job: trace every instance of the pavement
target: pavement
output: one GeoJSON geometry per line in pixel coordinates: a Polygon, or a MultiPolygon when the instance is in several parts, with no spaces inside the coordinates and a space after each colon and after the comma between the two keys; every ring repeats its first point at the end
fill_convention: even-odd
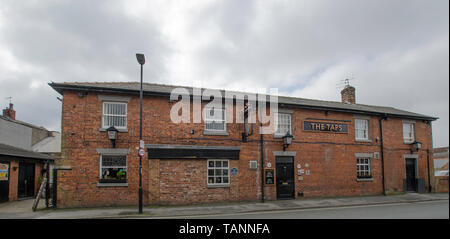
{"type": "Polygon", "coordinates": [[[34,213],[31,209],[34,200],[28,200],[9,202],[0,204],[0,218],[17,218],[40,219],[77,219],[100,218],[175,218],[183,219],[192,216],[209,215],[236,214],[237,219],[240,213],[259,212],[289,210],[304,209],[355,206],[387,204],[420,202],[449,200],[449,193],[427,193],[423,194],[413,193],[406,194],[389,196],[372,196],[329,198],[300,199],[288,200],[267,201],[263,203],[259,201],[255,202],[247,202],[219,203],[195,205],[183,206],[150,206],[144,207],[143,214],[137,214],[137,206],[131,207],[114,207],[92,208],[54,209],[46,209],[43,200],[40,201],[38,208],[34,213]]]}

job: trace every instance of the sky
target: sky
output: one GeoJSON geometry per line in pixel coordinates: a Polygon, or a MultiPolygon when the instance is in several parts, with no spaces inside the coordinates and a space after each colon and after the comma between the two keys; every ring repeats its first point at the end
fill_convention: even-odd
{"type": "Polygon", "coordinates": [[[135,57],[136,53],[145,53],[144,82],[237,90],[260,88],[277,88],[280,95],[323,100],[340,101],[340,92],[347,77],[356,89],[356,103],[387,106],[440,118],[433,123],[433,147],[449,146],[449,0],[312,0],[248,1],[236,0],[220,1],[128,0],[124,1],[2,0],[0,4],[0,105],[3,109],[9,105],[8,97],[12,97],[17,119],[59,131],[61,123],[61,102],[55,98],[61,96],[48,86],[48,82],[139,81],[139,66],[135,57]]]}

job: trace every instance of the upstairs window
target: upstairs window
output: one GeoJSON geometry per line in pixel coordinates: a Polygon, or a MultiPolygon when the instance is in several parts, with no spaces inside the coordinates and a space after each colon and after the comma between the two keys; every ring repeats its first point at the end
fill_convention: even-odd
{"type": "Polygon", "coordinates": [[[356,140],[367,141],[369,140],[369,121],[364,119],[355,119],[355,138],[356,140]]]}
{"type": "Polygon", "coordinates": [[[100,183],[126,183],[127,181],[127,162],[126,157],[125,155],[121,156],[116,156],[101,155],[100,158],[100,183]]]}
{"type": "Polygon", "coordinates": [[[205,108],[204,112],[205,130],[210,131],[226,131],[225,113],[225,109],[211,108],[205,108]]]}
{"type": "Polygon", "coordinates": [[[127,126],[127,104],[125,103],[113,102],[103,102],[102,124],[102,128],[108,128],[112,126],[113,126],[119,129],[125,129],[127,126]]]}
{"type": "Polygon", "coordinates": [[[414,124],[415,123],[403,123],[403,137],[404,143],[413,143],[415,141],[414,124]]]}
{"type": "Polygon", "coordinates": [[[279,136],[283,136],[287,134],[285,133],[288,133],[292,135],[292,129],[291,114],[287,113],[278,113],[276,119],[276,130],[275,135],[279,136]]]}

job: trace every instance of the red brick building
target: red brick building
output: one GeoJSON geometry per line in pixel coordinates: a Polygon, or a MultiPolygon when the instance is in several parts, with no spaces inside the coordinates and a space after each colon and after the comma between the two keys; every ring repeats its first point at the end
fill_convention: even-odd
{"type": "MultiPolygon", "coordinates": [[[[345,103],[286,97],[278,97],[277,130],[275,134],[263,135],[259,133],[259,122],[245,125],[241,123],[225,123],[218,119],[205,119],[200,123],[173,123],[170,118],[170,110],[177,102],[169,99],[173,86],[153,84],[144,84],[143,111],[143,138],[145,142],[146,154],[143,163],[143,197],[145,205],[160,204],[187,204],[226,201],[259,200],[274,200],[284,198],[377,195],[410,191],[425,192],[430,190],[430,183],[433,179],[431,123],[438,118],[386,107],[355,104],[355,89],[342,90],[343,98],[345,103]],[[292,143],[284,148],[282,136],[287,132],[293,135],[292,143]]],[[[139,135],[139,83],[50,83],[49,85],[63,96],[62,113],[62,161],[57,176],[57,207],[101,206],[112,205],[136,205],[138,201],[139,135]],[[107,135],[106,129],[113,124],[119,131],[114,149],[107,135]]]]}

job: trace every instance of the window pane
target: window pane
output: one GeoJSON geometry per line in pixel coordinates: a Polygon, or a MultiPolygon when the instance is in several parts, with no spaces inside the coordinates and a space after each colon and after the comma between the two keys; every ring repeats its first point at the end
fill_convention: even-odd
{"type": "Polygon", "coordinates": [[[222,183],[222,177],[216,177],[216,183],[222,183]]]}
{"type": "Polygon", "coordinates": [[[126,127],[126,104],[118,103],[104,103],[103,110],[103,121],[104,127],[114,126],[119,127],[126,127]]]}
{"type": "Polygon", "coordinates": [[[292,134],[291,131],[291,115],[289,114],[285,114],[279,113],[276,119],[276,133],[285,135],[284,134],[288,133],[292,134]]]}
{"type": "Polygon", "coordinates": [[[212,108],[208,109],[206,108],[204,111],[204,120],[208,120],[221,121],[225,119],[225,110],[223,109],[212,108]]]}
{"type": "Polygon", "coordinates": [[[215,176],[221,176],[222,174],[222,170],[220,169],[216,169],[215,172],[215,176]]]}
{"type": "Polygon", "coordinates": [[[229,178],[227,177],[223,177],[223,183],[229,183],[229,178]]]}
{"type": "Polygon", "coordinates": [[[214,176],[214,170],[213,169],[209,169],[208,172],[208,176],[214,176]]]}
{"type": "Polygon", "coordinates": [[[222,166],[224,167],[228,167],[228,161],[222,161],[222,166]]]}
{"type": "Polygon", "coordinates": [[[225,121],[205,121],[205,129],[207,130],[211,130],[224,131],[225,129],[225,121]]]}
{"type": "Polygon", "coordinates": [[[222,161],[215,161],[215,167],[222,167],[222,161]]]}
{"type": "Polygon", "coordinates": [[[102,156],[102,166],[111,167],[122,167],[126,166],[126,157],[124,156],[102,156]]]}
{"type": "Polygon", "coordinates": [[[102,168],[102,172],[101,179],[120,180],[126,180],[126,173],[127,175],[126,169],[122,168],[102,168]]]}
{"type": "Polygon", "coordinates": [[[228,169],[223,169],[222,172],[223,177],[224,176],[228,176],[228,169]]]}
{"type": "Polygon", "coordinates": [[[213,166],[214,168],[214,161],[209,161],[208,163],[208,167],[212,168],[213,166]]]}
{"type": "Polygon", "coordinates": [[[210,184],[214,184],[214,177],[208,177],[208,183],[210,184]]]}
{"type": "Polygon", "coordinates": [[[355,135],[356,139],[368,139],[368,120],[355,119],[355,135]]]}

